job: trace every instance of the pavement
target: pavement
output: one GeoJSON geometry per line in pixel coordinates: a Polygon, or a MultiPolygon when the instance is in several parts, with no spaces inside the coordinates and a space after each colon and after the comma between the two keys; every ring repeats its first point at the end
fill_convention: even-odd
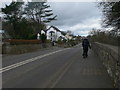
{"type": "Polygon", "coordinates": [[[90,51],[89,49],[89,54],[88,58],[83,59],[82,56],[82,49],[81,45],[77,45],[77,46],[69,48],[55,48],[29,53],[19,55],[11,56],[4,56],[2,62],[3,60],[3,68],[5,69],[3,73],[2,71],[2,84],[3,88],[113,88],[113,84],[105,68],[100,60],[96,54],[94,53],[92,49],[90,51]],[[28,61],[24,62],[22,62],[26,60],[28,61]],[[23,63],[18,63],[21,62],[23,63]]]}

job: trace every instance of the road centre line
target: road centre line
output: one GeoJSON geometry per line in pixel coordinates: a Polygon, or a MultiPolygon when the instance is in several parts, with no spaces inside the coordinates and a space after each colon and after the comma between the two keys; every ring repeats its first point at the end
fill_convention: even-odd
{"type": "MultiPolygon", "coordinates": [[[[24,61],[19,62],[15,64],[10,65],[0,69],[0,73],[2,73],[17,67],[24,65],[37,60],[42,58],[56,53],[59,52],[60,52],[71,48],[66,48],[68,49],[57,50],[59,51],[50,52],[50,53],[39,56],[29,59],[28,59],[24,61]]],[[[41,59],[41,61],[42,61],[42,60],[41,59]]]]}

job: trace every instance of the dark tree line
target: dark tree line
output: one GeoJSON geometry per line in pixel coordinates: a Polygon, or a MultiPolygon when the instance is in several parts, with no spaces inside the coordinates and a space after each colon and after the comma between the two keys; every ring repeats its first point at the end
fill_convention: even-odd
{"type": "Polygon", "coordinates": [[[2,7],[2,11],[4,15],[3,26],[3,30],[6,30],[10,36],[14,39],[36,39],[37,33],[40,33],[41,35],[41,30],[46,30],[46,23],[50,23],[51,21],[56,20],[56,16],[54,16],[51,9],[49,9],[50,7],[48,4],[47,6],[47,2],[28,2],[27,4],[23,2],[19,2],[13,1],[8,5],[6,5],[3,9],[2,7]]]}
{"type": "Polygon", "coordinates": [[[118,32],[116,31],[115,33],[115,30],[108,31],[104,30],[99,30],[101,29],[96,30],[98,29],[93,29],[90,33],[90,35],[88,37],[90,38],[91,42],[99,42],[107,44],[109,44],[117,46],[119,45],[119,41],[118,38],[119,40],[118,36],[118,32]],[[91,35],[92,35],[92,36],[91,37],[91,35]]]}

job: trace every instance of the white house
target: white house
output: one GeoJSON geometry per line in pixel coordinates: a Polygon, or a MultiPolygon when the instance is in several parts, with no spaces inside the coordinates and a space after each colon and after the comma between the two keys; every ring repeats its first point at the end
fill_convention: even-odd
{"type": "Polygon", "coordinates": [[[52,26],[47,30],[47,34],[45,35],[47,35],[47,39],[49,39],[53,41],[58,41],[59,37],[65,38],[66,40],[66,37],[62,34],[64,33],[57,28],[58,27],[52,26]]]}
{"type": "Polygon", "coordinates": [[[73,38],[68,32],[65,36],[67,39],[68,40],[72,40],[73,38]]]}

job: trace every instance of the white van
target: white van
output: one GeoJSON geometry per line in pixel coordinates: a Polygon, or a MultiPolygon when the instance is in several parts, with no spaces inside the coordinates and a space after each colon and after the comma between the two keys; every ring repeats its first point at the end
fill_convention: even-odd
{"type": "Polygon", "coordinates": [[[0,30],[0,43],[2,43],[3,36],[4,30],[0,30]]]}
{"type": "Polygon", "coordinates": [[[9,39],[10,39],[10,37],[7,32],[4,31],[6,30],[0,30],[0,43],[3,44],[4,40],[9,39]]]}

